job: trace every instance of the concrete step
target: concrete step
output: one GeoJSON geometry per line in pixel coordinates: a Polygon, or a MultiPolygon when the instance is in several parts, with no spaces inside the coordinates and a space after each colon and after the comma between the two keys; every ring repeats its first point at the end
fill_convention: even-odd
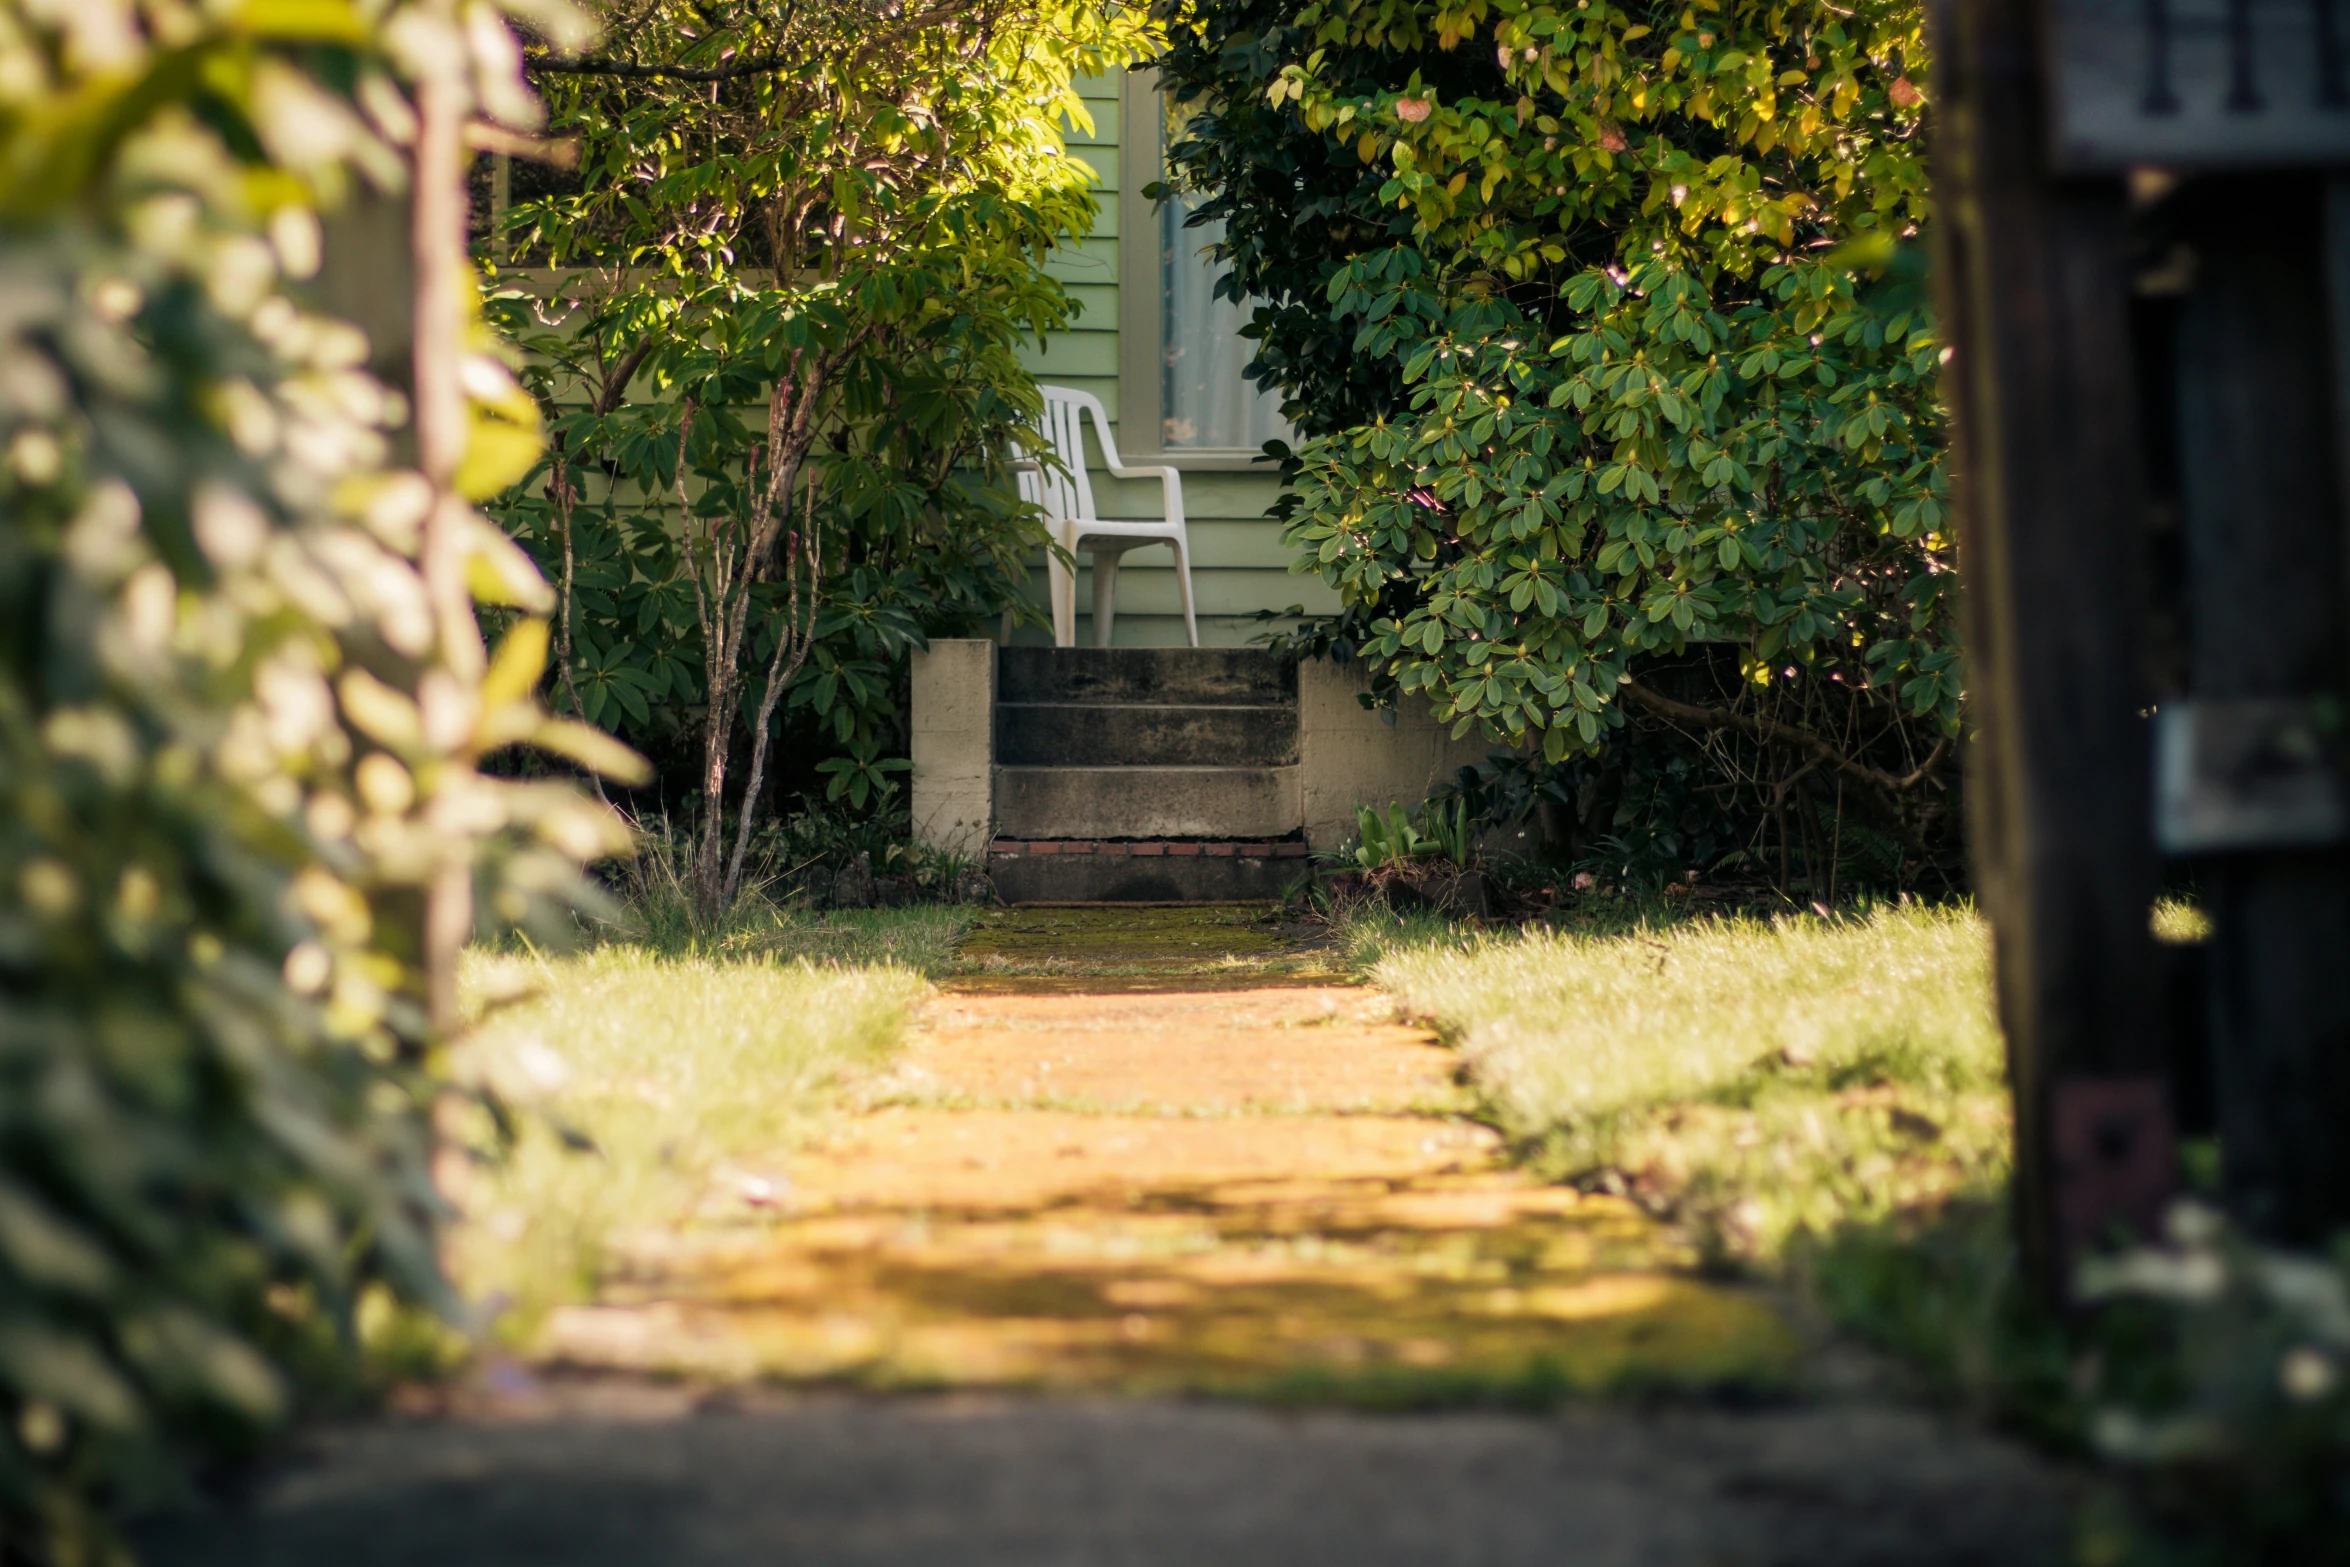
{"type": "Polygon", "coordinates": [[[1306,845],[1301,841],[1264,842],[1198,841],[1112,842],[997,840],[988,856],[988,872],[1000,898],[1009,903],[1149,903],[1277,900],[1309,871],[1306,845]]]}
{"type": "Polygon", "coordinates": [[[1094,703],[999,703],[996,709],[996,760],[1006,766],[1285,766],[1298,762],[1298,716],[1295,704],[1255,706],[1168,704],[1141,706],[1094,703]]]}
{"type": "Polygon", "coordinates": [[[1296,705],[1297,677],[1294,662],[1264,649],[1057,648],[1005,647],[998,654],[997,700],[1004,703],[1082,703],[1240,705],[1296,705]]]}
{"type": "Polygon", "coordinates": [[[999,836],[1024,839],[1201,839],[1260,840],[1285,837],[1303,828],[1303,804],[1299,767],[999,767],[995,769],[995,827],[999,836]]]}

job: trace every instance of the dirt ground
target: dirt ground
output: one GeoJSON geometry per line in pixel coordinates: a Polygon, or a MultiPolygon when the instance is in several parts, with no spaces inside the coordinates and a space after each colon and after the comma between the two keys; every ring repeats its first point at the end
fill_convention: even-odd
{"type": "Polygon", "coordinates": [[[1702,1277],[1678,1240],[1625,1201],[1538,1184],[1509,1167],[1490,1130],[1468,1119],[1449,1053],[1251,911],[1012,911],[971,942],[974,974],[940,994],[902,1060],[827,1141],[775,1166],[774,1196],[630,1245],[597,1299],[548,1320],[534,1361],[455,1390],[433,1417],[324,1433],[246,1509],[171,1525],[156,1536],[155,1563],[1084,1562],[2028,1562],[2060,1556],[2064,1510],[2057,1480],[1992,1440],[1830,1385],[1834,1355],[1756,1292],[1702,1277]]]}
{"type": "Polygon", "coordinates": [[[677,1389],[621,1384],[571,1388],[530,1421],[397,1423],[328,1434],[252,1508],[175,1524],[149,1540],[150,1567],[899,1567],[1792,1567],[2056,1567],[2067,1534],[2063,1493],[2018,1454],[1911,1412],[1863,1406],[1752,1409],[1576,1407],[1548,1416],[1469,1412],[1380,1415],[1157,1400],[1013,1399],[995,1395],[808,1398],[701,1410],[677,1389]]]}

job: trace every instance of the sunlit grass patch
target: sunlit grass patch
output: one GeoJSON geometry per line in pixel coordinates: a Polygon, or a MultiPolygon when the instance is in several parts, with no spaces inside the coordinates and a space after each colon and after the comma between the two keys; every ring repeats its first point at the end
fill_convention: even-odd
{"type": "Polygon", "coordinates": [[[2213,925],[2209,915],[2197,900],[2189,896],[2167,895],[2155,902],[2149,925],[2158,941],[2168,944],[2192,945],[2208,940],[2213,933],[2213,925]]]}
{"type": "Polygon", "coordinates": [[[778,1182],[781,1157],[819,1125],[839,1088],[887,1063],[926,985],[912,965],[875,966],[872,960],[910,954],[922,962],[947,928],[942,911],[903,911],[781,924],[772,945],[744,956],[669,953],[618,943],[567,956],[474,952],[463,971],[470,1005],[489,1014],[461,1049],[465,1065],[520,1108],[512,1150],[474,1173],[455,1240],[457,1274],[469,1297],[507,1301],[506,1336],[525,1339],[552,1306],[590,1297],[616,1254],[633,1239],[703,1224],[756,1218],[778,1182]],[[837,961],[810,962],[810,950],[837,961]]]}
{"type": "Polygon", "coordinates": [[[1842,919],[1690,920],[1612,934],[1470,933],[1424,924],[1360,920],[1349,932],[1351,950],[1410,1013],[1431,1020],[1457,1048],[1490,1114],[1529,1159],[1551,1174],[1618,1184],[1688,1219],[1704,1243],[1737,1258],[1772,1259],[1799,1233],[1820,1235],[1996,1189],[2009,1167],[2009,1118],[1991,996],[1987,930],[1972,910],[1907,906],[1842,919]]]}
{"type": "Polygon", "coordinates": [[[674,958],[726,961],[803,958],[817,964],[895,964],[933,977],[957,963],[956,949],[978,916],[978,910],[957,906],[926,904],[884,909],[819,911],[777,903],[755,893],[742,898],[728,915],[714,922],[696,918],[683,898],[632,899],[614,924],[592,934],[620,945],[674,958]]]}
{"type": "Polygon", "coordinates": [[[695,895],[691,867],[698,848],[689,835],[663,819],[641,822],[637,854],[614,866],[616,902],[611,918],[588,933],[591,939],[621,941],[673,956],[755,957],[776,956],[857,963],[894,962],[934,975],[952,960],[955,947],[980,911],[958,904],[923,902],[868,909],[816,910],[796,890],[797,874],[816,862],[788,866],[767,850],[754,856],[731,907],[715,915],[705,912],[695,895]]]}

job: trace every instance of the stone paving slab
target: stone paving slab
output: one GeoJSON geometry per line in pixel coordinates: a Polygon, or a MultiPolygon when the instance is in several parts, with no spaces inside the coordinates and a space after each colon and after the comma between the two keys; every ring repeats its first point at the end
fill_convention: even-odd
{"type": "Polygon", "coordinates": [[[881,1092],[1001,1099],[1083,1100],[1108,1108],[1148,1105],[1174,1109],[1276,1108],[1297,1111],[1438,1111],[1461,1108],[1462,1096],[1453,1081],[1457,1058],[1419,1029],[1397,1024],[1387,1002],[1358,988],[1318,985],[1130,998],[1085,994],[1007,994],[979,1003],[946,996],[930,1009],[925,1027],[881,1092]],[[1170,1053],[1163,1035],[1180,1028],[1180,1048],[1170,1053]]]}
{"type": "Polygon", "coordinates": [[[1411,1178],[1484,1162],[1499,1139],[1486,1127],[1401,1116],[1290,1114],[1268,1127],[1260,1117],[1103,1114],[1038,1109],[949,1111],[888,1108],[860,1118],[835,1141],[789,1166],[803,1208],[882,1206],[963,1212],[1032,1208],[1091,1196],[1119,1204],[1161,1189],[1198,1190],[1241,1180],[1411,1178]]]}

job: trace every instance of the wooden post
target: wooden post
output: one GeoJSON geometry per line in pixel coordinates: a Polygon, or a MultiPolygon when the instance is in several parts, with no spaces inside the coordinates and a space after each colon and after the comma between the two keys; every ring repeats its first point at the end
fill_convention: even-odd
{"type": "Polygon", "coordinates": [[[2117,1221],[2147,1230],[2161,1210],[2174,1164],[2163,1070],[2168,1051],[2150,909],[2160,881],[2150,822],[2150,757],[2142,676],[2145,514],[2127,321],[2126,192],[2115,176],[2059,181],[2048,171],[2038,18],[2033,0],[1939,0],[1932,11],[1939,117],[1933,150],[1940,294],[1950,360],[1943,387],[1953,418],[1952,462],[1967,599],[1968,683],[1976,732],[1969,781],[1973,849],[1981,898],[1991,918],[2017,1118],[2017,1220],[2025,1264],[2045,1299],[2062,1297],[2071,1256],[2117,1221]]]}
{"type": "MultiPolygon", "coordinates": [[[[2183,302],[2178,350],[2181,499],[2188,562],[2191,694],[2205,712],[2289,712],[2341,698],[2345,660],[2344,524],[2325,190],[2304,174],[2205,180],[2178,195],[2177,230],[2195,257],[2194,282],[2183,302]]],[[[2225,1184],[2231,1207],[2248,1226],[2281,1242],[2318,1243],[2350,1217],[2350,917],[2350,867],[2340,849],[2311,845],[2210,853],[2199,877],[2215,931],[2210,953],[2212,1055],[2225,1184]]],[[[2244,824],[2255,841],[2263,824],[2252,812],[2244,824]]]]}
{"type": "MultiPolygon", "coordinates": [[[[415,94],[418,128],[414,144],[411,243],[413,262],[413,413],[418,465],[436,495],[423,527],[420,566],[436,620],[436,661],[462,692],[476,689],[487,663],[466,571],[471,508],[453,485],[467,446],[469,413],[461,379],[472,283],[467,234],[466,152],[463,137],[469,87],[461,71],[442,60],[419,78],[415,94]]],[[[461,952],[474,929],[473,866],[470,853],[451,858],[436,874],[426,896],[423,936],[428,1015],[437,1036],[452,1038],[462,1026],[457,973],[461,952]]],[[[438,20],[453,17],[455,7],[443,2],[438,20]]]]}

